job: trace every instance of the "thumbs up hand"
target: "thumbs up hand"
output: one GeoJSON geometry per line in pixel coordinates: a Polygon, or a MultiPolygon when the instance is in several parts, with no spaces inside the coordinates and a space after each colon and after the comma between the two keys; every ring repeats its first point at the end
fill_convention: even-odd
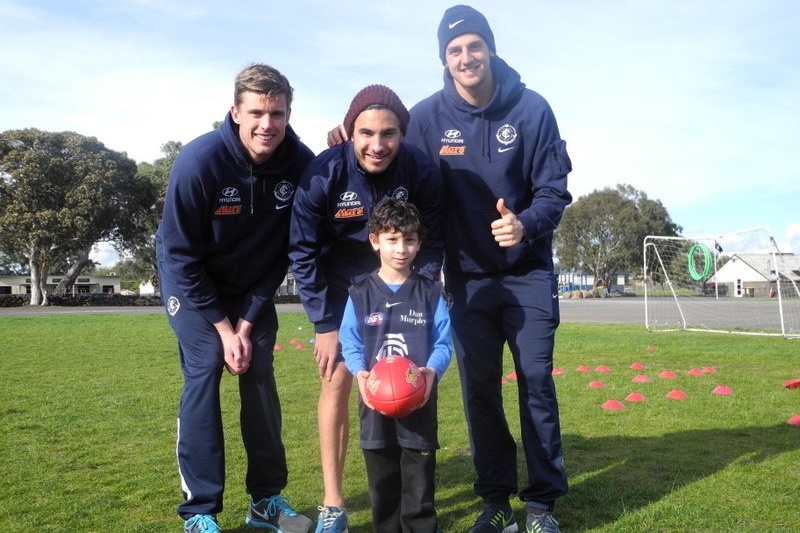
{"type": "Polygon", "coordinates": [[[515,214],[506,207],[502,198],[497,201],[496,208],[501,218],[492,222],[491,227],[494,238],[500,247],[511,247],[521,242],[524,238],[524,227],[515,214]]]}

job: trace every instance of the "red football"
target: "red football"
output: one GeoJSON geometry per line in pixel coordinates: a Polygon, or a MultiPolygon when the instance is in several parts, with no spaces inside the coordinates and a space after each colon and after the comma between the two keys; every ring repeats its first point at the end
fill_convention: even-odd
{"type": "Polygon", "coordinates": [[[366,394],[369,401],[376,410],[386,416],[394,418],[401,418],[407,416],[423,403],[426,389],[426,380],[416,364],[408,358],[400,356],[389,356],[377,362],[370,372],[366,388],[366,394]]]}

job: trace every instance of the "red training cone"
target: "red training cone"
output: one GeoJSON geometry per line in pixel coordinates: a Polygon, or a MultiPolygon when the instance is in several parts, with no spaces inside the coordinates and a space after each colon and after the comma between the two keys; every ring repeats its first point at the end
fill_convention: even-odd
{"type": "Polygon", "coordinates": [[[631,402],[641,402],[646,401],[644,397],[641,393],[637,392],[631,392],[625,399],[626,401],[631,402]]]}
{"type": "Polygon", "coordinates": [[[679,389],[674,389],[668,393],[665,397],[670,399],[679,400],[687,399],[688,397],[685,392],[679,389]]]}
{"type": "Polygon", "coordinates": [[[580,365],[576,370],[576,371],[581,372],[589,372],[592,370],[586,365],[580,365]]]}
{"type": "Polygon", "coordinates": [[[274,351],[278,351],[283,349],[283,346],[279,344],[275,344],[274,347],[274,351]]]}
{"type": "Polygon", "coordinates": [[[704,374],[703,371],[697,368],[693,368],[687,373],[692,376],[701,376],[704,374]]]}
{"type": "Polygon", "coordinates": [[[565,370],[559,367],[554,367],[552,371],[552,375],[554,376],[563,375],[566,373],[565,370]]]}
{"type": "Polygon", "coordinates": [[[603,365],[599,365],[595,370],[596,372],[601,373],[610,373],[611,371],[611,369],[607,366],[603,365]]]}
{"type": "Polygon", "coordinates": [[[728,387],[724,385],[720,385],[715,388],[712,392],[713,394],[722,395],[732,395],[734,394],[732,390],[728,387]]]}
{"type": "Polygon", "coordinates": [[[790,389],[795,389],[800,388],[800,379],[792,379],[783,382],[783,387],[790,389]]]}
{"type": "Polygon", "coordinates": [[[790,418],[786,424],[791,425],[800,426],[800,414],[796,414],[790,418]]]}
{"type": "Polygon", "coordinates": [[[625,406],[615,399],[610,399],[602,404],[602,408],[606,410],[624,410],[625,406]]]}
{"type": "Polygon", "coordinates": [[[633,378],[632,381],[636,383],[643,383],[650,382],[651,380],[647,375],[643,374],[639,374],[633,378]]]}
{"type": "Polygon", "coordinates": [[[643,364],[640,362],[634,362],[630,367],[631,369],[638,370],[642,370],[645,368],[643,364]]]}
{"type": "Polygon", "coordinates": [[[600,381],[597,380],[589,382],[589,387],[592,388],[605,388],[605,384],[600,381]]]}
{"type": "Polygon", "coordinates": [[[677,377],[675,373],[670,370],[666,370],[659,374],[659,377],[663,379],[673,379],[677,377]]]}
{"type": "Polygon", "coordinates": [[[713,366],[707,366],[702,369],[704,371],[703,372],[711,374],[717,374],[717,372],[713,366]]]}

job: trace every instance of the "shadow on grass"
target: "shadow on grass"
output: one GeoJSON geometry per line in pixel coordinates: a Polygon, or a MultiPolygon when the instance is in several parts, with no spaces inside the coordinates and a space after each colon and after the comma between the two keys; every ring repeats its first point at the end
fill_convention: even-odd
{"type": "MultiPolygon", "coordinates": [[[[564,531],[583,531],[615,523],[622,515],[647,506],[690,484],[712,475],[734,464],[749,465],[760,463],[776,455],[800,449],[800,441],[792,427],[780,426],[680,431],[657,437],[635,437],[617,436],[590,438],[574,435],[564,435],[565,454],[570,482],[570,493],[558,502],[556,513],[564,531]]],[[[450,533],[456,531],[452,526],[463,522],[465,516],[474,517],[481,511],[481,504],[472,491],[474,472],[469,456],[455,456],[437,464],[437,478],[447,483],[447,491],[437,490],[437,509],[443,531],[450,533]]],[[[520,481],[525,482],[524,457],[519,446],[520,481]]],[[[522,504],[512,501],[518,520],[524,520],[522,504]]]]}
{"type": "MultiPolygon", "coordinates": [[[[762,462],[776,455],[800,449],[800,442],[792,428],[781,425],[768,427],[746,427],[728,430],[722,429],[680,431],[657,437],[635,437],[617,436],[586,438],[576,435],[564,435],[565,456],[571,481],[569,494],[558,502],[556,514],[564,531],[584,531],[615,523],[624,513],[630,513],[654,503],[687,485],[714,474],[734,464],[750,465],[762,462]]],[[[455,533],[468,516],[466,529],[481,510],[481,503],[472,491],[474,472],[469,454],[463,454],[440,460],[437,466],[437,508],[441,529],[447,533],[455,533]]],[[[351,509],[370,509],[366,492],[348,496],[351,509]]],[[[234,529],[225,529],[225,533],[254,533],[257,529],[242,526],[234,529]]],[[[353,524],[350,533],[367,533],[372,527],[353,524]]],[[[522,505],[517,501],[512,503],[520,521],[524,520],[522,505]]],[[[524,481],[524,458],[519,446],[520,481],[524,481]]],[[[317,512],[303,511],[315,520],[317,512]]]]}
{"type": "Polygon", "coordinates": [[[557,511],[560,520],[571,531],[590,529],[614,522],[625,512],[631,512],[653,503],[689,484],[714,474],[734,464],[758,464],[774,456],[800,448],[800,442],[791,427],[781,426],[680,431],[657,437],[637,437],[615,436],[595,438],[585,438],[575,435],[564,435],[564,442],[568,473],[573,478],[582,479],[571,483],[569,494],[558,503],[557,511]]]}

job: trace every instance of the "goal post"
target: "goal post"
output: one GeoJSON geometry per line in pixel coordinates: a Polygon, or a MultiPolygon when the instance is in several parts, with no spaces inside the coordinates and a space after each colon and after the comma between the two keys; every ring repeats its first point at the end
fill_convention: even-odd
{"type": "Polygon", "coordinates": [[[781,335],[787,338],[800,338],[800,256],[780,252],[768,228],[762,227],[709,237],[694,237],[647,236],[644,240],[644,269],[645,327],[651,331],[695,330],[758,335],[781,335]]]}

